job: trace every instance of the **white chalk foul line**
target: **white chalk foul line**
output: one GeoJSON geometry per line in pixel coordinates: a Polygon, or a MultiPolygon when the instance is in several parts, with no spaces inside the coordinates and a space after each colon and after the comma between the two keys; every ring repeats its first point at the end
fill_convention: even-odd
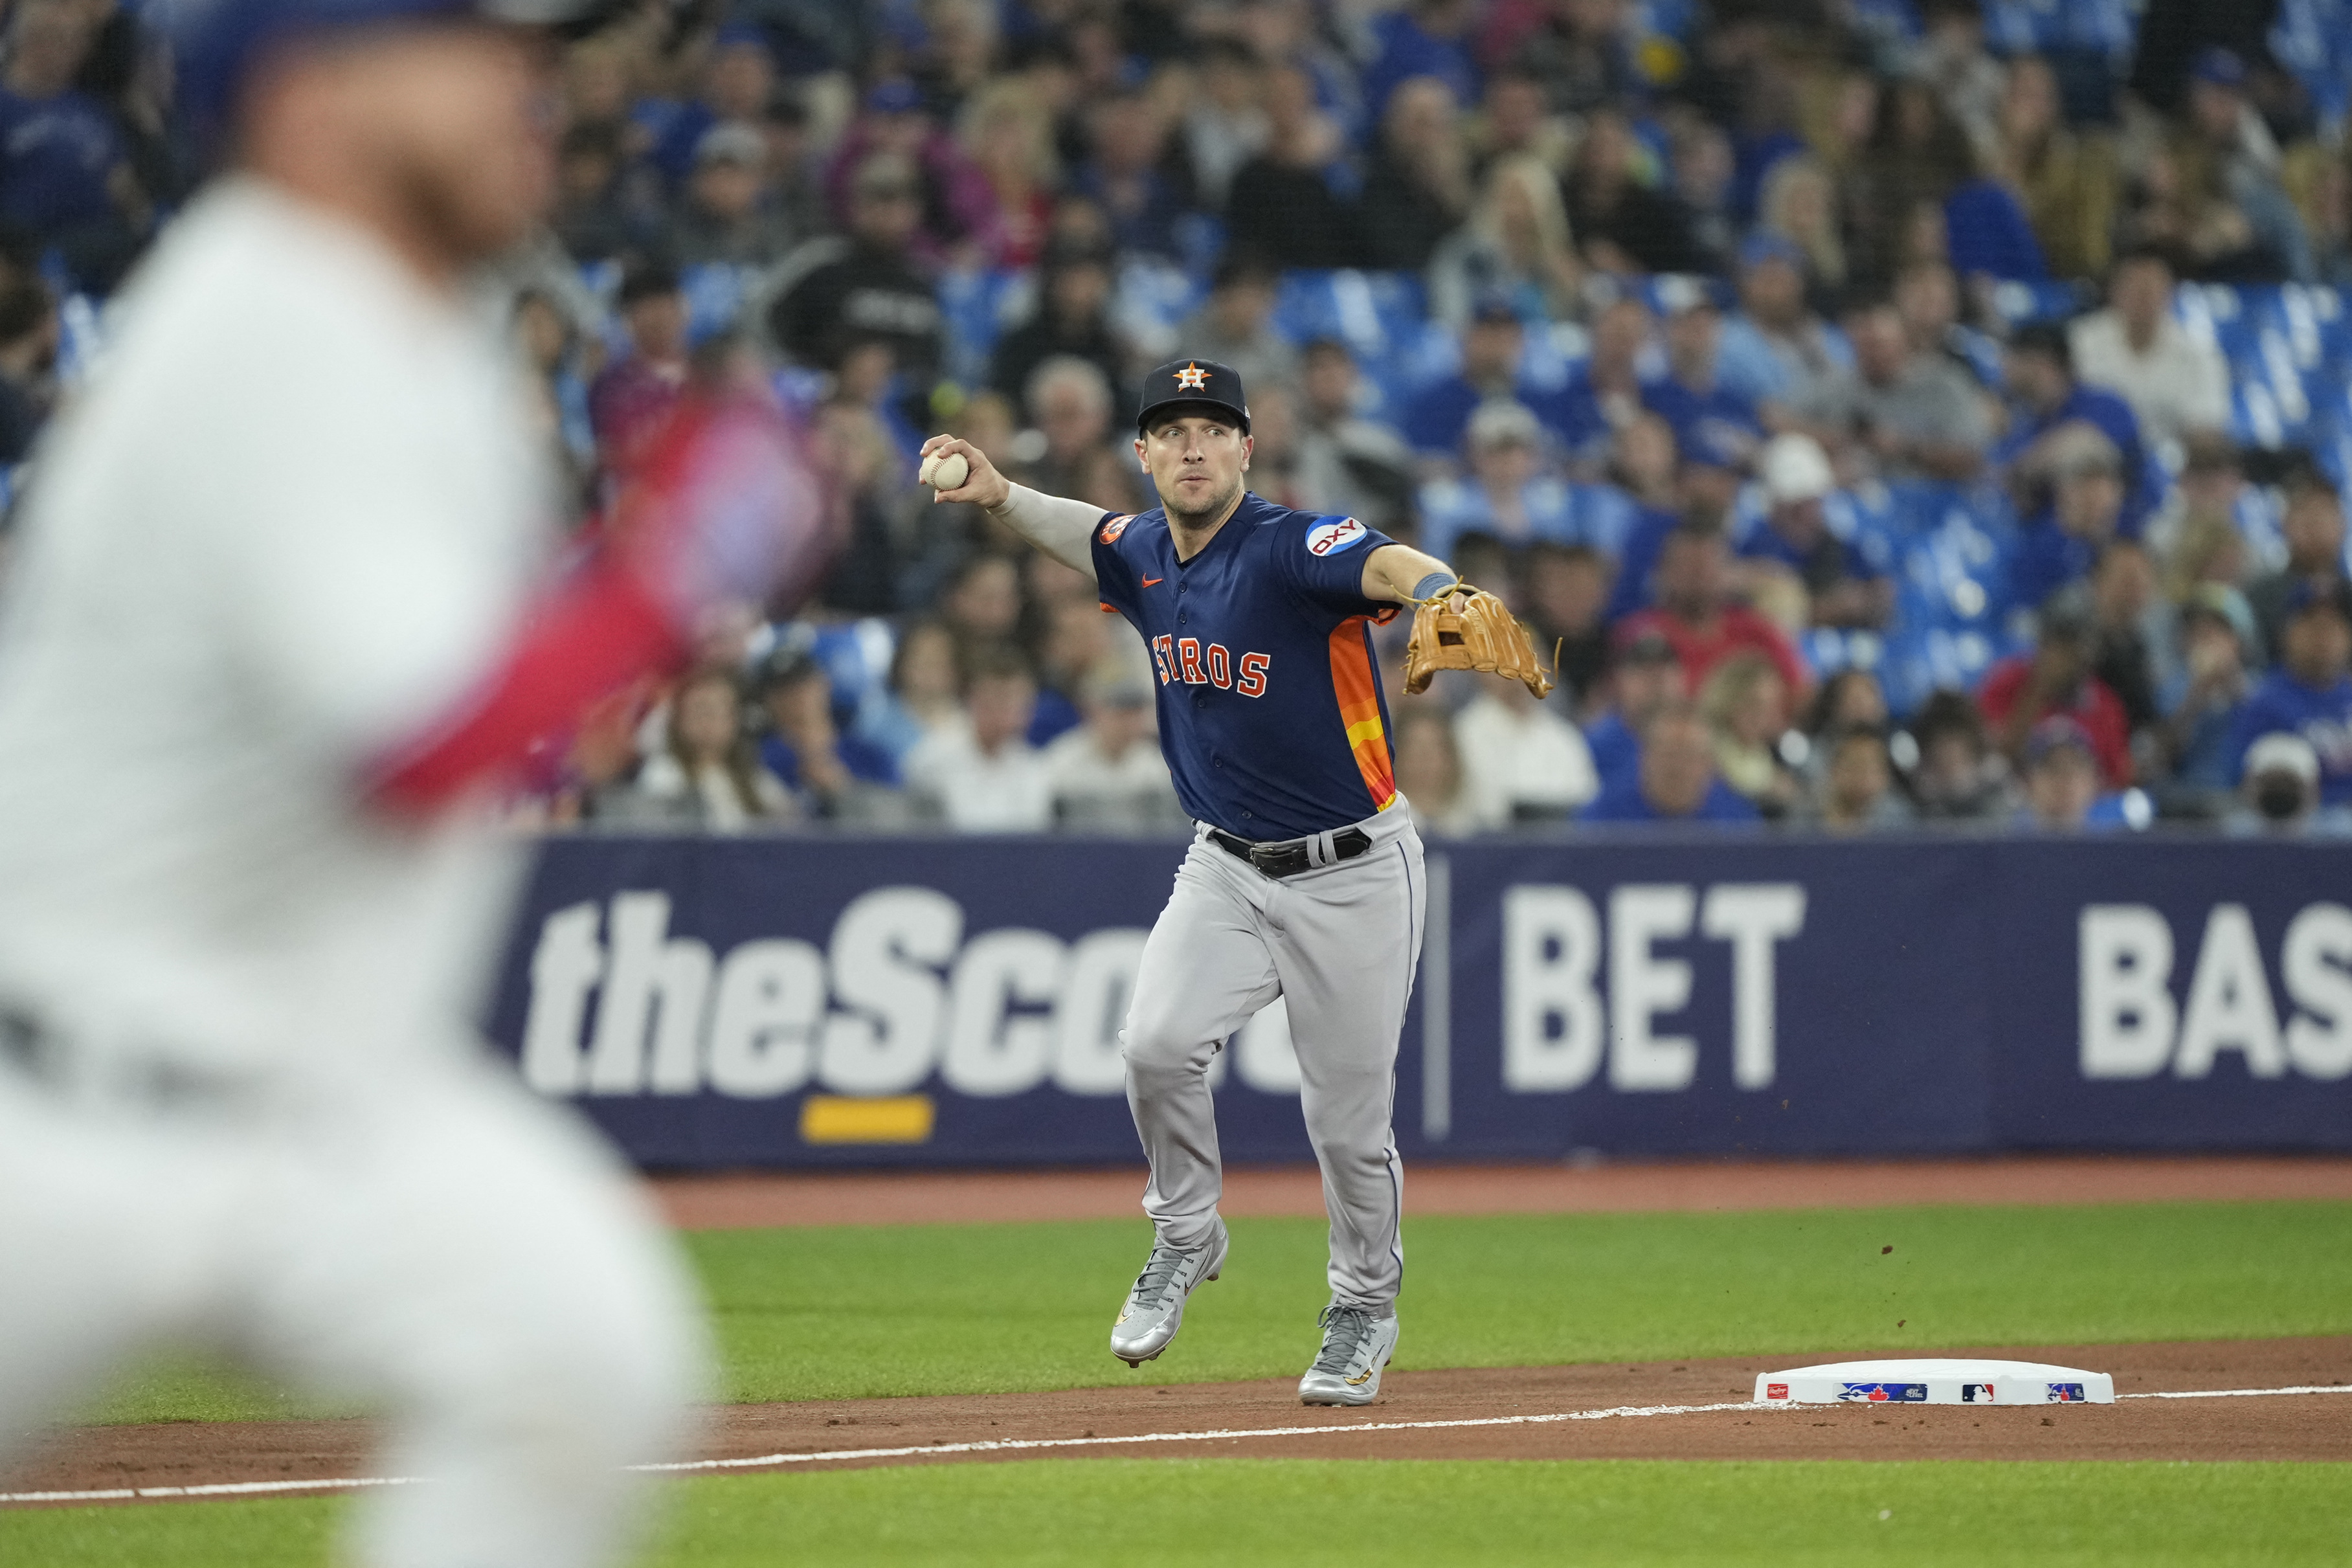
{"type": "MultiPolygon", "coordinates": [[[[1376,1432],[1482,1428],[1733,1411],[1802,1411],[1828,1406],[1736,1401],[1696,1405],[1624,1406],[1521,1415],[1208,1430],[1042,1439],[1003,1439],[796,1453],[633,1466],[634,1471],[667,1474],[708,1472],[928,1456],[999,1453],[1154,1444],[1316,1436],[1376,1432]]],[[[0,1505],[64,1503],[248,1496],[415,1484],[425,1478],[381,1477],[0,1494],[0,1505]]],[[[2118,1399],[2193,1399],[2352,1394],[2352,1385],[2297,1385],[2285,1387],[2138,1393],[2117,1395],[2118,1399]]]]}
{"type": "Polygon", "coordinates": [[[1428,1421],[1371,1422],[1347,1425],[1284,1426],[1049,1439],[1003,1439],[853,1450],[836,1450],[637,1467],[644,1470],[667,1472],[762,1468],[801,1464],[946,1454],[972,1454],[1091,1447],[1327,1436],[1370,1432],[1486,1427],[1780,1407],[1743,1401],[1685,1405],[1625,1406],[1564,1413],[1428,1421]]]}

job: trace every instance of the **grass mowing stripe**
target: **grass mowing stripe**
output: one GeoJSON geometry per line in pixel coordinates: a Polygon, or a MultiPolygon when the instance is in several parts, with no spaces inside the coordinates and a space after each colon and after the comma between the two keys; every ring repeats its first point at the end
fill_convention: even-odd
{"type": "MultiPolygon", "coordinates": [[[[1852,1355],[1957,1346],[2253,1337],[2352,1331],[2352,1250],[2342,1247],[2352,1204],[2285,1203],[2021,1208],[1950,1206],[1751,1213],[1409,1217],[1401,1367],[1474,1367],[1763,1353],[1852,1355]]],[[[1105,1344],[1111,1316],[1150,1240],[1138,1221],[701,1232],[684,1237],[711,1300],[730,1398],[741,1400],[1033,1391],[1129,1381],[1105,1344]]],[[[1324,1302],[1325,1225],[1317,1220],[1234,1220],[1234,1251],[1222,1279],[1195,1296],[1181,1338],[1146,1374],[1156,1383],[1297,1375],[1318,1343],[1313,1316],[1324,1302]]],[[[247,1384],[172,1363],[146,1369],[99,1408],[98,1419],[269,1418],[299,1409],[247,1384]]]]}
{"type": "MultiPolygon", "coordinates": [[[[800,1563],[1082,1565],[1166,1555],[1241,1564],[1339,1565],[1359,1568],[1447,1563],[1779,1564],[2313,1564],[2342,1562],[2342,1520],[2352,1504],[2352,1467],[2281,1464],[2035,1464],[1345,1461],[1204,1459],[1185,1461],[1063,1460],[699,1480],[677,1485],[647,1568],[767,1568],[800,1563]]],[[[0,1557],[66,1568],[169,1563],[179,1568],[318,1568],[341,1503],[311,1500],[0,1513],[0,1557]]]]}
{"type": "MultiPolygon", "coordinates": [[[[1952,1346],[2268,1336],[2352,1331],[2352,1250],[2341,1247],[2352,1204],[2263,1204],[2039,1209],[1939,1207],[1725,1215],[1526,1215],[1408,1219],[1400,1367],[1474,1367],[1782,1352],[1845,1354],[1952,1346]]],[[[1149,1245],[1142,1225],[1094,1224],[699,1234],[689,1239],[713,1295],[732,1396],[741,1400],[1035,1390],[1129,1381],[1103,1343],[1120,1293],[1149,1245]]],[[[1195,1294],[1181,1338],[1144,1374],[1158,1384],[1297,1375],[1317,1344],[1314,1314],[1324,1304],[1325,1226],[1309,1220],[1243,1220],[1222,1279],[1195,1294]]]]}

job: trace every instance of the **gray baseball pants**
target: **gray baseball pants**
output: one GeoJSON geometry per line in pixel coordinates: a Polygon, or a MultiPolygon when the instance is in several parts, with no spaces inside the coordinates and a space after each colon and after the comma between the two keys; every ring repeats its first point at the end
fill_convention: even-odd
{"type": "Polygon", "coordinates": [[[1284,996],[1301,1075],[1304,1121],[1320,1166],[1329,1223],[1329,1286],[1338,1303],[1387,1312],[1401,1288],[1402,1167],[1391,1127],[1399,1037],[1417,965],[1426,908],[1422,845],[1401,797],[1390,810],[1358,824],[1374,841],[1363,855],[1276,879],[1215,845],[1200,827],[1145,947],[1124,1034],[1128,1096],[1151,1171],[1143,1204],[1164,1244],[1190,1249],[1210,1239],[1222,1188],[1222,1167],[1208,1069],[1215,1053],[1257,1010],[1284,996]]]}

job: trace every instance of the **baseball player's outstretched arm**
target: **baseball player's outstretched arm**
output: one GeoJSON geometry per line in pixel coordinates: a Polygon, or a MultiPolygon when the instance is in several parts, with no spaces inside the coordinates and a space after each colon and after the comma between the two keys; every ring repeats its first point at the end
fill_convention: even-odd
{"type": "Polygon", "coordinates": [[[978,447],[958,437],[939,435],[923,443],[921,457],[961,455],[971,467],[963,485],[935,491],[934,502],[971,502],[1056,560],[1096,577],[1089,539],[1103,510],[1086,502],[1045,495],[1006,479],[978,447]]]}
{"type": "Polygon", "coordinates": [[[1365,597],[1378,602],[1415,603],[1457,580],[1454,569],[1433,556],[1402,544],[1390,543],[1378,548],[1366,559],[1360,588],[1365,597]]]}

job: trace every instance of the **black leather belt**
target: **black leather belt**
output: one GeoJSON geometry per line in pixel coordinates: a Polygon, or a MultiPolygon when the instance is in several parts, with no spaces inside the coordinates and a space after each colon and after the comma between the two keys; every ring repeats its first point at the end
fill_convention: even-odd
{"type": "MultiPolygon", "coordinates": [[[[1249,862],[1264,875],[1283,879],[1315,868],[1310,856],[1310,838],[1256,844],[1213,827],[1207,832],[1210,839],[1231,855],[1249,862]]],[[[1360,857],[1371,847],[1372,840],[1361,828],[1350,827],[1331,834],[1332,864],[1360,857]]]]}

